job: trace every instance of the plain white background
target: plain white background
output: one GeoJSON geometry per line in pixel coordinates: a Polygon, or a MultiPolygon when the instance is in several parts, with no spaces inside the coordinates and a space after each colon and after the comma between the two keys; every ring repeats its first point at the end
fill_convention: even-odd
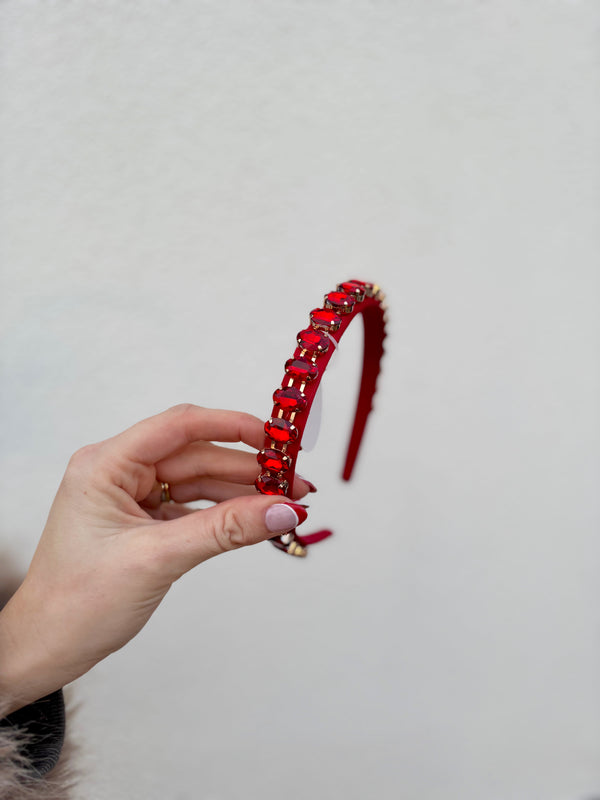
{"type": "Polygon", "coordinates": [[[326,379],[324,428],[316,451],[303,457],[298,469],[318,485],[306,526],[331,524],[337,534],[300,562],[265,544],[206,563],[176,584],[141,635],[75,685],[81,708],[69,721],[82,749],[81,799],[272,800],[411,798],[430,800],[584,800],[600,795],[599,399],[599,5],[585,1],[221,2],[22,2],[6,0],[0,7],[2,65],[1,538],[21,569],[28,564],[69,455],[177,402],[241,409],[264,416],[308,311],[340,280],[359,276],[382,284],[390,301],[390,334],[376,407],[352,485],[338,479],[354,399],[362,332],[350,329],[326,379]]]}

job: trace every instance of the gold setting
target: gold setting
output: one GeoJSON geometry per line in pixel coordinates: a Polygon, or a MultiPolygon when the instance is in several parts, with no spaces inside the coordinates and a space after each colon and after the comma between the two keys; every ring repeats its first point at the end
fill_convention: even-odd
{"type": "MultiPolygon", "coordinates": [[[[332,323],[327,325],[314,322],[311,317],[311,325],[314,330],[320,331],[328,333],[333,333],[337,331],[342,323],[332,323]]],[[[327,310],[332,310],[331,308],[327,310]]]]}
{"type": "Polygon", "coordinates": [[[287,547],[287,552],[291,555],[298,557],[305,557],[307,553],[306,548],[299,544],[297,541],[293,540],[287,547]]]}
{"type": "MultiPolygon", "coordinates": [[[[343,288],[343,284],[338,284],[336,288],[337,291],[347,294],[353,297],[356,302],[361,302],[364,300],[366,292],[366,287],[358,285],[349,291],[343,288]]],[[[352,283],[352,281],[349,281],[345,283],[352,283]]]]}
{"type": "Polygon", "coordinates": [[[351,295],[347,295],[352,299],[353,303],[349,303],[343,306],[338,306],[332,305],[325,294],[323,305],[324,309],[333,311],[339,315],[342,314],[347,314],[352,312],[354,308],[355,303],[354,299],[351,295]]]}

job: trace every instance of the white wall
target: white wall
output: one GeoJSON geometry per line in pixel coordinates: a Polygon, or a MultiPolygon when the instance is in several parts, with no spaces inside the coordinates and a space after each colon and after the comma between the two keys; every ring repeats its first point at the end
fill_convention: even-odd
{"type": "Polygon", "coordinates": [[[214,560],[181,579],[139,637],[76,684],[82,708],[72,719],[87,772],[80,798],[243,800],[405,798],[433,800],[584,800],[600,794],[599,479],[599,198],[598,3],[495,0],[484,2],[242,2],[87,2],[5,2],[0,6],[3,100],[1,133],[2,229],[2,538],[25,569],[70,452],[179,401],[242,409],[264,416],[307,313],[341,279],[364,276],[385,286],[391,305],[390,335],[376,411],[352,486],[337,480],[357,372],[360,331],[348,332],[329,380],[325,429],[317,449],[299,467],[319,488],[310,511],[313,524],[335,523],[338,535],[298,562],[265,545],[214,560]]]}

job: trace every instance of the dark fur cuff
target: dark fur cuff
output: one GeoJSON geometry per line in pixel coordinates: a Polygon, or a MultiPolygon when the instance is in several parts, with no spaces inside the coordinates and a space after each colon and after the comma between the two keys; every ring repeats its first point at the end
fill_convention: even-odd
{"type": "Polygon", "coordinates": [[[64,741],[65,729],[65,710],[62,690],[58,690],[12,713],[0,721],[0,727],[17,727],[27,735],[20,750],[29,763],[31,772],[36,776],[41,777],[51,770],[57,764],[64,741]]]}

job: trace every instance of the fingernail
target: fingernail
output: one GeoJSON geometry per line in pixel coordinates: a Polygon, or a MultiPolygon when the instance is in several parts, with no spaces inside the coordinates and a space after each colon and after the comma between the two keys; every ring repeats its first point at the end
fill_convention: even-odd
{"type": "Polygon", "coordinates": [[[296,472],[296,477],[300,478],[303,481],[307,484],[311,493],[317,492],[317,487],[305,478],[297,473],[296,472]]]}
{"type": "Polygon", "coordinates": [[[293,508],[295,512],[298,517],[298,524],[302,524],[306,520],[308,515],[306,510],[308,506],[304,504],[294,503],[290,503],[289,506],[293,508]]]}
{"type": "Polygon", "coordinates": [[[307,519],[307,512],[301,505],[293,503],[279,503],[268,507],[265,517],[266,525],[269,531],[274,532],[285,532],[291,530],[307,519]]]}

